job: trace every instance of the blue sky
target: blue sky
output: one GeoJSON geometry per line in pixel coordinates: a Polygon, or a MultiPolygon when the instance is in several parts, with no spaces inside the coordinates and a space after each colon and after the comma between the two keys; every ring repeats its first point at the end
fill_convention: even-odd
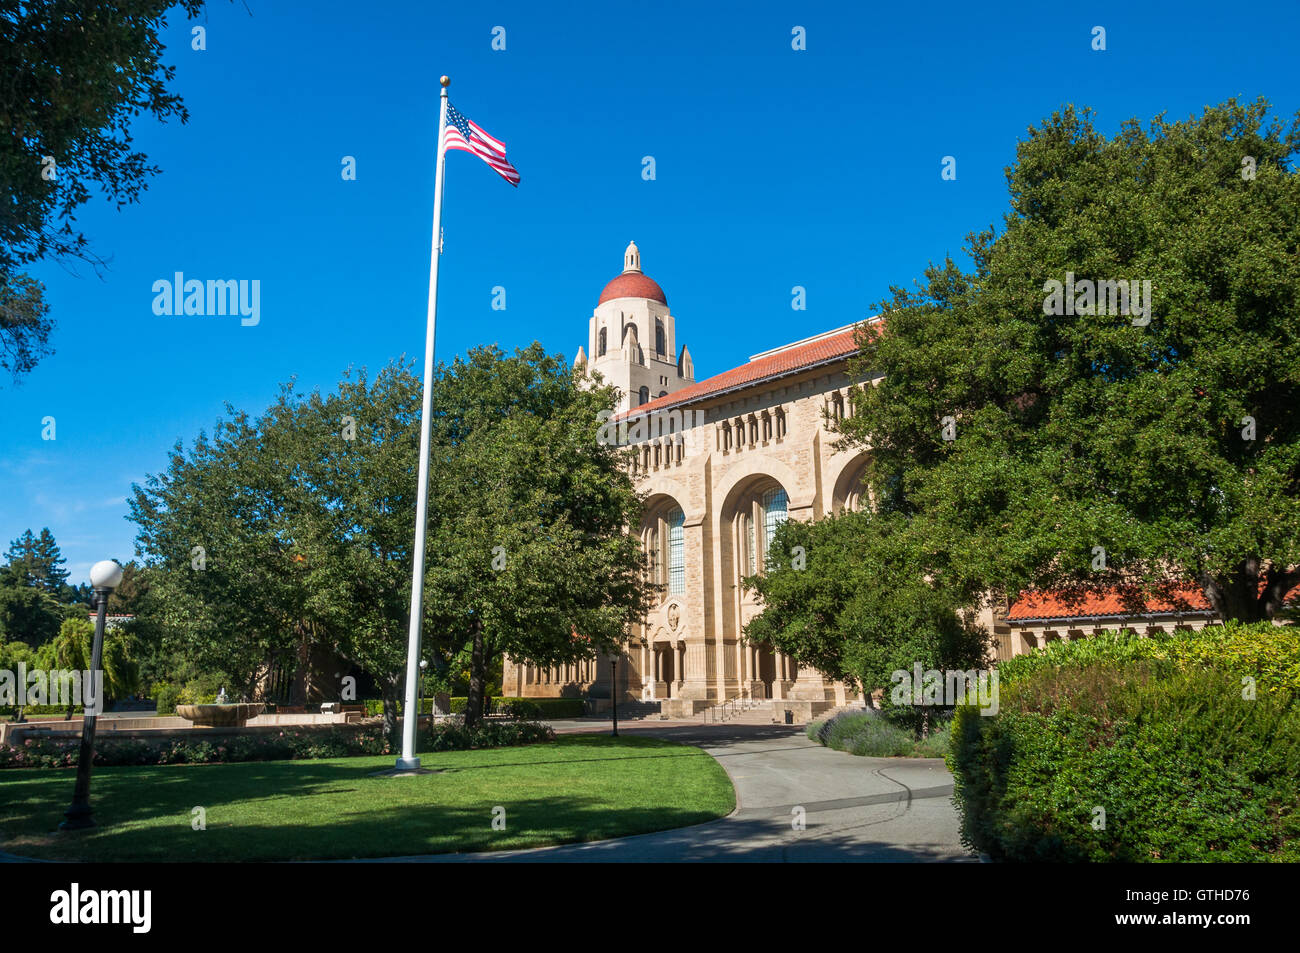
{"type": "Polygon", "coordinates": [[[1184,117],[1228,98],[1266,96],[1283,116],[1300,109],[1292,45],[1300,20],[1296,5],[1090,3],[968,5],[777,3],[711,4],[293,3],[214,3],[204,21],[207,50],[191,50],[191,24],[175,16],[164,37],[192,120],[186,125],[137,122],[136,142],[163,170],[139,204],[119,212],[99,198],[82,209],[78,223],[110,265],[103,277],[49,263],[38,268],[57,321],[56,352],[18,385],[0,380],[0,543],[48,525],[62,546],[76,582],[97,558],[131,558],[135,533],[124,504],[132,483],[164,468],[168,447],[211,426],[227,402],[257,413],[290,376],[306,389],[332,387],[348,364],[377,366],[423,352],[439,75],[447,72],[457,108],[505,142],[524,179],[516,191],[468,153],[448,155],[437,349],[441,360],[492,341],[508,349],[535,341],[572,357],[603,285],[620,270],[626,242],[636,239],[645,271],[662,285],[701,379],[745,361],[750,354],[862,318],[893,284],[910,284],[929,261],[960,252],[966,233],[1001,221],[1007,202],[1004,171],[1026,129],[1065,103],[1094,106],[1108,135],[1126,118],[1184,117]],[[244,328],[237,317],[155,316],[152,284],[179,271],[188,277],[260,280],[260,323],[244,328]],[[792,286],[807,288],[807,311],[790,309],[792,286]],[[956,181],[940,179],[942,158],[957,160],[956,181]],[[807,50],[791,50],[793,27],[806,28],[807,50]],[[356,181],[340,176],[344,155],[357,159],[356,181]],[[493,287],[506,288],[506,311],[491,310],[493,287]],[[1106,28],[1106,51],[1090,49],[1096,25],[1106,28]],[[56,439],[42,441],[42,418],[56,418],[56,439]],[[495,26],[505,27],[505,51],[490,48],[495,26]],[[640,176],[646,155],[655,158],[655,181],[640,176]]]}

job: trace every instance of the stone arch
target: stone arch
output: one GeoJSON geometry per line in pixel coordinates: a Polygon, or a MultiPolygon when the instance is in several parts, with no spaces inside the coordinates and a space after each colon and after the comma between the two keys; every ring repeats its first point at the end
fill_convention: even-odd
{"type": "Polygon", "coordinates": [[[771,646],[750,644],[742,638],[744,626],[762,607],[756,592],[743,588],[741,580],[762,571],[768,540],[768,522],[774,522],[770,505],[785,499],[784,519],[797,518],[793,512],[798,501],[790,496],[793,475],[779,462],[758,460],[746,473],[736,473],[717,496],[721,501],[716,513],[719,562],[717,575],[720,593],[719,618],[723,641],[732,643],[733,665],[740,681],[749,690],[762,693],[761,697],[771,697],[778,678],[776,657],[771,646]]]}
{"type": "Polygon", "coordinates": [[[827,515],[836,515],[842,512],[846,507],[851,510],[861,508],[869,496],[869,489],[861,481],[871,457],[867,450],[853,455],[846,454],[835,471],[832,479],[828,481],[831,491],[830,498],[827,502],[827,515]]]}
{"type": "Polygon", "coordinates": [[[784,497],[785,513],[783,519],[788,519],[794,504],[789,495],[788,485],[759,466],[758,471],[735,481],[726,492],[719,495],[721,503],[715,514],[721,559],[719,577],[724,590],[731,593],[735,600],[735,624],[738,628],[745,606],[754,603],[756,596],[740,588],[740,579],[761,571],[767,545],[769,511],[765,509],[766,498],[778,490],[778,498],[784,497]]]}
{"type": "Polygon", "coordinates": [[[739,460],[729,468],[725,478],[718,486],[713,498],[723,501],[715,511],[713,530],[720,531],[723,525],[723,512],[727,505],[733,501],[737,488],[757,477],[766,477],[781,485],[788,495],[792,518],[800,518],[795,514],[812,506],[813,500],[813,491],[798,492],[795,488],[800,486],[802,482],[792,468],[773,457],[752,456],[739,460]]]}
{"type": "Polygon", "coordinates": [[[656,588],[655,595],[656,605],[662,605],[682,595],[682,591],[674,591],[676,586],[684,584],[686,552],[685,527],[688,517],[685,509],[674,495],[663,492],[650,494],[643,505],[639,528],[642,545],[646,560],[646,581],[656,588]]]}

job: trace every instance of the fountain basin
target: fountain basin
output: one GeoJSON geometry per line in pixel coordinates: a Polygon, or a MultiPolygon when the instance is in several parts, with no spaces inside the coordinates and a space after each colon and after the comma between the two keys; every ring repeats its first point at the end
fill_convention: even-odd
{"type": "Polygon", "coordinates": [[[193,723],[195,727],[219,728],[230,727],[242,727],[250,719],[261,713],[266,706],[261,703],[239,703],[235,704],[215,704],[181,705],[176,706],[176,714],[193,723]]]}

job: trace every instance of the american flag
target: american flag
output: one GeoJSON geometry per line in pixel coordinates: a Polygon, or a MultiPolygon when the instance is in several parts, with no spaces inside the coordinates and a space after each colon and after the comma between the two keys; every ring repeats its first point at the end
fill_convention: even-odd
{"type": "Polygon", "coordinates": [[[479,126],[466,118],[448,101],[447,106],[447,122],[444,138],[445,148],[466,151],[478,156],[514,187],[520,183],[520,173],[506,159],[506,145],[488,134],[479,126]]]}

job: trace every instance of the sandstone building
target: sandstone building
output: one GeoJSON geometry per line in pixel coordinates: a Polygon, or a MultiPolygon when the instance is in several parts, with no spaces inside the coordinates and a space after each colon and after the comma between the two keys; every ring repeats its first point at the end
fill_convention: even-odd
{"type": "MultiPolygon", "coordinates": [[[[754,355],[746,364],[696,382],[691,354],[680,342],[665,292],[641,270],[640,252],[634,242],[625,250],[623,271],[605,286],[589,321],[587,340],[575,359],[621,389],[620,410],[634,454],[633,474],[639,490],[647,495],[639,531],[660,596],[617,664],[613,695],[620,701],[654,701],[665,715],[684,717],[737,697],[775,700],[800,721],[857,698],[854,692],[781,653],[743,641],[742,628],[761,608],[739,582],[762,566],[766,548],[778,525],[786,519],[817,520],[860,504],[867,451],[836,452],[832,423],[850,412],[848,360],[857,350],[854,325],[828,330],[754,355]]],[[[1085,605],[1066,606],[1050,595],[1028,595],[999,611],[984,610],[979,620],[992,632],[995,658],[1007,658],[1057,639],[1073,639],[1120,626],[1150,632],[1176,627],[1199,628],[1214,621],[1207,603],[1193,591],[1181,610],[1152,602],[1140,616],[1125,612],[1116,600],[1095,597],[1085,605]]],[[[506,696],[611,696],[609,661],[542,667],[506,658],[502,690],[506,696]]]]}
{"type": "MultiPolygon", "coordinates": [[[[865,455],[834,452],[826,415],[842,416],[848,408],[846,359],[856,351],[852,326],[835,329],[755,355],[747,364],[697,383],[689,349],[680,343],[664,291],[641,270],[639,251],[634,243],[625,250],[624,270],[605,286],[589,321],[587,341],[576,357],[623,393],[621,410],[652,423],[635,443],[637,488],[648,494],[640,531],[656,582],[663,586],[661,602],[632,636],[629,650],[617,667],[619,700],[655,700],[667,715],[691,714],[739,694],[780,700],[804,718],[849,698],[844,687],[768,648],[744,643],[741,628],[759,609],[753,595],[743,592],[739,580],[759,567],[776,526],[785,519],[816,519],[857,503],[865,455]]],[[[503,693],[522,696],[585,694],[608,695],[609,665],[592,663],[542,668],[506,659],[503,693]]]]}

